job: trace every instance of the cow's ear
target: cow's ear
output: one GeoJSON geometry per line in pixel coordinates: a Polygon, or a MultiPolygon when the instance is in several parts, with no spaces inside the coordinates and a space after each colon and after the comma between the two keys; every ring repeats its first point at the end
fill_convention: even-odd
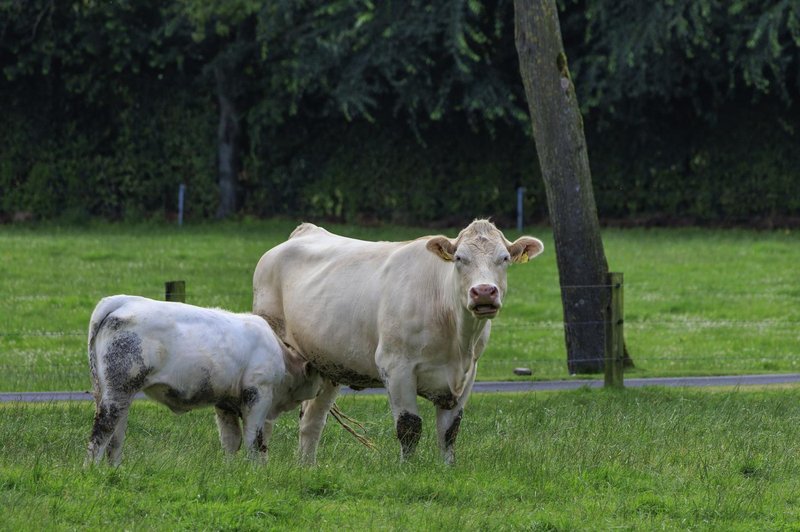
{"type": "Polygon", "coordinates": [[[456,247],[454,242],[446,237],[442,236],[434,236],[427,242],[426,247],[428,250],[446,261],[453,261],[456,247]]]}
{"type": "Polygon", "coordinates": [[[310,378],[316,376],[317,372],[316,368],[309,362],[305,362],[303,366],[303,374],[305,378],[310,378]]]}
{"type": "Polygon", "coordinates": [[[543,243],[537,239],[532,237],[522,236],[507,248],[511,257],[511,261],[514,263],[524,263],[540,254],[543,250],[543,243]]]}

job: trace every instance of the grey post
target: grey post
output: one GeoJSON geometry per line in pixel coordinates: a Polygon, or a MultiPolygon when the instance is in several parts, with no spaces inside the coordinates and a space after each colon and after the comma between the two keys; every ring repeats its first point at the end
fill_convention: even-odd
{"type": "Polygon", "coordinates": [[[184,214],[185,192],[186,185],[182,183],[179,187],[178,200],[178,226],[182,226],[183,222],[184,214]]]}

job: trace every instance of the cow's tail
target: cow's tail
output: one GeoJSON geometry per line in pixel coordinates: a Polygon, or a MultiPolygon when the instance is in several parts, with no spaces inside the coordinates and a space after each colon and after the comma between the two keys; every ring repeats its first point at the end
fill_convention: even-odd
{"type": "Polygon", "coordinates": [[[110,296],[102,299],[97,305],[91,315],[88,334],[88,356],[93,386],[93,392],[95,399],[98,404],[102,393],[98,371],[97,354],[95,345],[97,336],[109,315],[128,302],[128,296],[110,296]]]}
{"type": "Polygon", "coordinates": [[[358,441],[366,447],[372,450],[377,450],[376,446],[372,440],[366,436],[366,429],[361,423],[346,414],[334,403],[329,411],[336,421],[358,441]],[[354,429],[350,423],[355,424],[360,429],[361,433],[354,429]]]}

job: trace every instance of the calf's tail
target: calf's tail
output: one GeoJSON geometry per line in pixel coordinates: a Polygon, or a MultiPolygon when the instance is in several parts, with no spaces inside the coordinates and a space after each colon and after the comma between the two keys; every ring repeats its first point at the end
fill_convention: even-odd
{"type": "Polygon", "coordinates": [[[104,298],[98,303],[93,312],[90,319],[88,338],[88,356],[93,386],[93,391],[96,401],[100,400],[101,392],[97,361],[97,356],[95,344],[97,335],[103,326],[108,316],[121,307],[129,300],[127,296],[113,296],[104,298]]]}

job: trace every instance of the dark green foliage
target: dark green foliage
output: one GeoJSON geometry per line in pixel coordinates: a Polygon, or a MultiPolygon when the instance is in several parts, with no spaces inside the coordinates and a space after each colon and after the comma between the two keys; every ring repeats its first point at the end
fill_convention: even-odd
{"type": "Polygon", "coordinates": [[[786,103],[797,97],[800,81],[798,66],[800,62],[800,4],[795,0],[676,0],[665,2],[643,2],[636,0],[566,0],[562,21],[573,73],[578,80],[578,97],[585,110],[596,109],[605,117],[622,117],[631,120],[651,117],[650,104],[679,110],[680,102],[689,102],[700,118],[713,119],[721,107],[744,96],[780,98],[786,103]]]}
{"type": "Polygon", "coordinates": [[[272,152],[267,177],[271,182],[270,194],[258,195],[258,183],[246,184],[254,187],[245,206],[247,210],[261,216],[282,212],[328,219],[369,222],[380,220],[404,223],[448,221],[457,225],[481,215],[500,217],[513,222],[516,187],[522,185],[528,188],[526,210],[532,216],[541,215],[545,200],[533,150],[528,139],[507,129],[498,132],[493,143],[486,134],[472,133],[465,123],[460,128],[439,126],[426,131],[424,145],[408,130],[381,129],[373,125],[360,123],[342,131],[331,128],[329,133],[291,131],[298,146],[283,153],[272,152]],[[491,161],[486,160],[487,144],[493,152],[491,161]]]}
{"type": "Polygon", "coordinates": [[[769,117],[780,115],[788,123],[798,123],[800,115],[796,109],[786,110],[779,104],[745,105],[726,105],[713,125],[698,121],[689,128],[684,126],[685,115],[658,117],[663,130],[656,135],[640,126],[629,125],[589,135],[589,143],[598,205],[601,213],[613,218],[627,217],[672,223],[736,222],[757,221],[767,225],[800,213],[800,198],[796,192],[800,183],[800,153],[796,134],[769,117]],[[622,157],[626,152],[637,156],[622,157]]]}
{"type": "MultiPolygon", "coordinates": [[[[513,38],[513,4],[507,0],[460,0],[373,2],[368,0],[203,2],[0,0],[0,220],[29,216],[79,221],[93,216],[113,219],[172,216],[179,182],[187,183],[189,219],[212,217],[218,204],[216,142],[220,93],[233,102],[240,129],[236,165],[240,212],[262,216],[282,214],[351,220],[444,221],[479,215],[513,218],[515,186],[527,186],[527,215],[538,219],[546,214],[533,146],[526,133],[528,124],[513,38]]],[[[682,217],[700,221],[797,216],[798,157],[795,108],[800,90],[800,6],[795,0],[676,0],[664,3],[627,0],[562,0],[561,23],[570,66],[584,114],[600,217],[682,217]]]]}

